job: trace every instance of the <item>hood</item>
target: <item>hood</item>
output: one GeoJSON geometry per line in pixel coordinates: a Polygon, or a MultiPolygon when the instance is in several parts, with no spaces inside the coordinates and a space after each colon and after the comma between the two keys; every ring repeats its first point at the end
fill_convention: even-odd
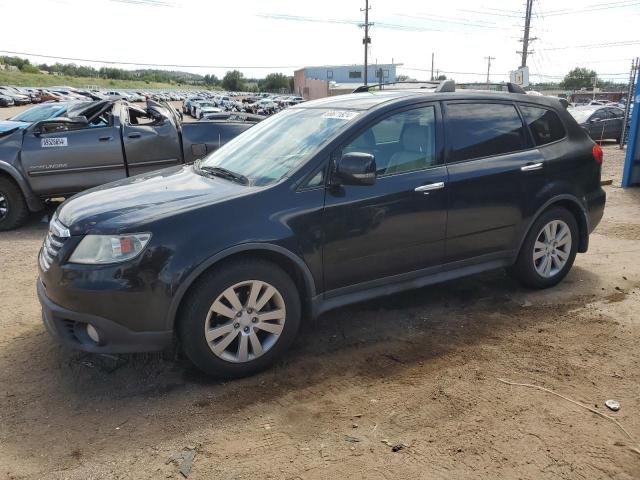
{"type": "Polygon", "coordinates": [[[69,228],[72,235],[92,233],[109,233],[130,232],[144,228],[148,224],[176,214],[180,214],[242,196],[255,191],[257,187],[244,186],[224,179],[205,177],[194,172],[192,166],[170,168],[132,177],[91,189],[73,197],[62,204],[57,213],[59,221],[69,228]]]}
{"type": "Polygon", "coordinates": [[[28,127],[28,126],[32,124],[28,122],[5,120],[4,121],[0,121],[0,132],[6,132],[17,128],[19,129],[23,129],[28,127]]]}

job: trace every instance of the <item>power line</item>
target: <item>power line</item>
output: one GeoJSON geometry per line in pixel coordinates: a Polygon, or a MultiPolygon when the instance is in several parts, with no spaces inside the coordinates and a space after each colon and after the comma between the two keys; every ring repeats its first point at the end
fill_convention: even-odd
{"type": "Polygon", "coordinates": [[[623,46],[628,46],[633,45],[640,44],[640,40],[624,40],[626,41],[610,42],[603,43],[597,44],[590,44],[570,46],[556,47],[552,47],[544,49],[546,51],[560,50],[569,49],[592,48],[603,48],[623,46]]]}
{"type": "Polygon", "coordinates": [[[549,16],[571,15],[611,9],[625,8],[640,5],[640,2],[634,1],[636,2],[625,2],[622,4],[620,4],[624,2],[616,2],[608,4],[598,4],[590,6],[585,6],[579,9],[562,9],[547,11],[544,15],[549,16]]]}
{"type": "Polygon", "coordinates": [[[298,68],[299,65],[262,66],[236,66],[214,65],[196,65],[174,64],[159,64],[139,62],[127,62],[97,59],[91,59],[67,57],[46,55],[29,52],[18,52],[14,51],[0,50],[0,53],[16,55],[22,55],[59,60],[77,61],[79,62],[98,63],[114,65],[127,65],[142,66],[161,67],[184,68],[198,68],[221,69],[277,69],[298,68]]]}

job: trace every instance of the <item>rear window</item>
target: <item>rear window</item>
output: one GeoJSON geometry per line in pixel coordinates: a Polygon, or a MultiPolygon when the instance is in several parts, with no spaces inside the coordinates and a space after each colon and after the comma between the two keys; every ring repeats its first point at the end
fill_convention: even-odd
{"type": "Polygon", "coordinates": [[[464,103],[464,104],[447,104],[447,116],[452,148],[449,158],[449,162],[454,162],[490,156],[505,154],[522,150],[526,148],[526,144],[523,125],[514,105],[504,104],[478,104],[464,103]]]}
{"type": "Polygon", "coordinates": [[[538,107],[526,106],[521,106],[520,108],[525,120],[529,127],[533,136],[536,146],[544,145],[562,139],[565,135],[565,130],[563,125],[557,114],[553,111],[538,107]]]}

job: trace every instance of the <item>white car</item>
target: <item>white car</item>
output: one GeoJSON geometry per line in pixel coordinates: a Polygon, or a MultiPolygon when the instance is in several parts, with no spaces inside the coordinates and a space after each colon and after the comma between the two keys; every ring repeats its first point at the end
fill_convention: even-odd
{"type": "Polygon", "coordinates": [[[206,114],[223,112],[223,110],[217,107],[211,106],[200,106],[197,109],[196,119],[202,119],[206,114]]]}
{"type": "Polygon", "coordinates": [[[206,107],[212,108],[216,108],[216,104],[214,102],[210,101],[201,101],[197,102],[194,102],[191,107],[191,115],[195,118],[200,119],[202,116],[202,109],[206,107]]]}

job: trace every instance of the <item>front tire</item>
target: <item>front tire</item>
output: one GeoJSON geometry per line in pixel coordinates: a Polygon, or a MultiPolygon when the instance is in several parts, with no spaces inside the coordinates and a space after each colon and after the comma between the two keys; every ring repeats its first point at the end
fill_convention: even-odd
{"type": "Polygon", "coordinates": [[[29,215],[29,211],[24,197],[21,191],[14,182],[5,177],[0,177],[0,231],[4,231],[14,229],[23,225],[27,220],[29,215]]]}
{"type": "Polygon", "coordinates": [[[577,251],[579,239],[579,230],[577,222],[573,214],[564,208],[554,207],[544,212],[534,223],[527,235],[519,253],[517,260],[510,272],[518,281],[529,288],[542,289],[556,285],[567,275],[573,264],[577,251]]]}
{"type": "Polygon", "coordinates": [[[238,378],[254,374],[269,367],[293,342],[300,323],[301,311],[299,292],[289,275],[274,263],[259,259],[244,259],[225,263],[215,267],[197,282],[185,299],[179,318],[178,332],[185,354],[200,370],[215,377],[238,378]]]}

